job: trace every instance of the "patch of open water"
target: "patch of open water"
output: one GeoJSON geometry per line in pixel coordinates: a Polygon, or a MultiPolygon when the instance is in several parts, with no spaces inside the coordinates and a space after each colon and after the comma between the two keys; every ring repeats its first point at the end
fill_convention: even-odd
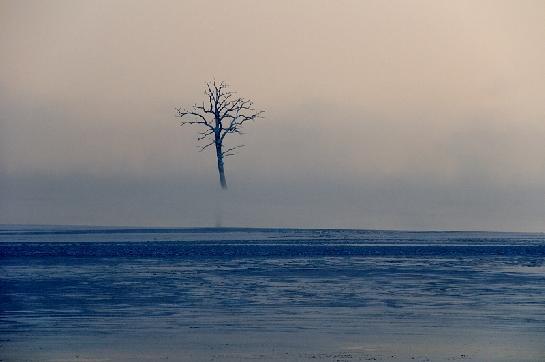
{"type": "Polygon", "coordinates": [[[545,361],[545,236],[541,234],[483,233],[427,233],[343,230],[309,230],[199,229],[135,229],[11,228],[0,231],[0,357],[5,360],[160,360],[306,360],[453,360],[458,359],[520,361],[545,361]]]}

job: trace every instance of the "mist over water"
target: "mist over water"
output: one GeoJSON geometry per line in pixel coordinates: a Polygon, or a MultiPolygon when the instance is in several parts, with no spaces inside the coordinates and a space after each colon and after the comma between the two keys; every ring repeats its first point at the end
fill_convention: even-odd
{"type": "Polygon", "coordinates": [[[543,156],[545,87],[544,6],[540,1],[515,2],[425,1],[409,3],[301,1],[296,4],[281,2],[262,4],[244,1],[216,4],[193,1],[130,2],[126,1],[79,3],[57,0],[49,3],[4,1],[0,13],[0,51],[3,56],[0,78],[0,223],[195,226],[264,226],[420,229],[466,229],[544,231],[545,162],[543,156]],[[230,145],[245,144],[239,155],[225,160],[229,189],[223,212],[218,210],[215,160],[212,152],[197,152],[194,127],[180,128],[173,108],[201,101],[204,82],[213,79],[228,81],[240,95],[252,99],[259,108],[266,110],[265,119],[249,124],[244,136],[226,141],[230,145]]]}

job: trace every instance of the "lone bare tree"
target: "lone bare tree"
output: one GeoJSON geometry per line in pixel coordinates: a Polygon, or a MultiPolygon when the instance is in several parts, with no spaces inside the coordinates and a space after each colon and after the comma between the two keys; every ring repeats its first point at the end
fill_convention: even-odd
{"type": "Polygon", "coordinates": [[[203,151],[214,144],[217,161],[217,167],[219,174],[219,178],[222,189],[227,189],[227,184],[225,173],[224,159],[229,156],[234,155],[234,151],[245,145],[239,145],[227,148],[224,147],[224,140],[227,135],[234,134],[242,134],[241,129],[246,122],[261,117],[264,111],[254,109],[252,101],[241,97],[237,97],[236,92],[230,90],[230,87],[224,82],[220,82],[212,81],[207,83],[204,93],[206,97],[204,101],[200,104],[195,104],[189,108],[177,108],[177,117],[182,118],[181,125],[192,124],[200,125],[203,129],[197,136],[197,140],[204,142],[199,151],[203,151]]]}

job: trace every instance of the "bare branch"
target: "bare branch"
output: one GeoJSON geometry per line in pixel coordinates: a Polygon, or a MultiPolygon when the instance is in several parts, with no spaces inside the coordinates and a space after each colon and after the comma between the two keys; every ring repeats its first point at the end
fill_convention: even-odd
{"type": "Polygon", "coordinates": [[[223,158],[224,157],[226,157],[231,156],[235,154],[233,151],[240,148],[245,147],[245,145],[238,145],[233,147],[226,149],[228,150],[222,151],[223,158]]]}
{"type": "Polygon", "coordinates": [[[200,147],[199,152],[202,152],[203,151],[210,146],[214,144],[215,144],[215,140],[212,140],[212,141],[200,147]]]}
{"type": "Polygon", "coordinates": [[[177,117],[182,118],[181,125],[200,125],[204,128],[197,134],[197,140],[206,142],[200,147],[199,151],[203,151],[213,145],[216,145],[216,154],[221,187],[226,189],[227,185],[224,170],[224,158],[236,154],[236,150],[244,146],[240,145],[223,150],[223,142],[225,137],[229,134],[243,134],[242,129],[244,123],[262,117],[264,112],[259,110],[255,109],[252,101],[241,97],[237,96],[236,92],[230,90],[230,86],[224,82],[218,82],[214,81],[207,82],[204,90],[205,100],[199,104],[195,104],[189,108],[176,108],[177,113],[177,117]]]}
{"type": "Polygon", "coordinates": [[[181,121],[180,125],[191,124],[202,124],[213,130],[213,128],[206,118],[202,113],[198,112],[199,108],[193,105],[192,110],[188,110],[180,108],[176,108],[177,113],[177,117],[182,118],[186,117],[190,117],[190,119],[186,121],[181,121]]]}
{"type": "Polygon", "coordinates": [[[224,129],[221,135],[222,141],[226,136],[228,134],[233,133],[242,134],[240,129],[245,122],[259,118],[261,118],[265,111],[257,111],[247,104],[251,103],[248,101],[243,101],[238,107],[234,108],[234,114],[229,114],[225,117],[230,119],[229,126],[224,129]]]}
{"type": "Polygon", "coordinates": [[[197,140],[200,141],[205,139],[210,136],[214,134],[214,131],[212,130],[207,130],[202,132],[200,132],[198,137],[197,135],[197,140]]]}

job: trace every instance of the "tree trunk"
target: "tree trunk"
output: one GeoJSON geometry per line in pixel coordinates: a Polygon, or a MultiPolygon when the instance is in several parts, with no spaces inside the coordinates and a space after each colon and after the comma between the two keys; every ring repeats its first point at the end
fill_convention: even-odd
{"type": "Polygon", "coordinates": [[[225,176],[222,149],[222,145],[221,140],[216,140],[215,145],[216,146],[217,164],[219,175],[220,184],[222,189],[227,189],[227,185],[225,176]]]}

